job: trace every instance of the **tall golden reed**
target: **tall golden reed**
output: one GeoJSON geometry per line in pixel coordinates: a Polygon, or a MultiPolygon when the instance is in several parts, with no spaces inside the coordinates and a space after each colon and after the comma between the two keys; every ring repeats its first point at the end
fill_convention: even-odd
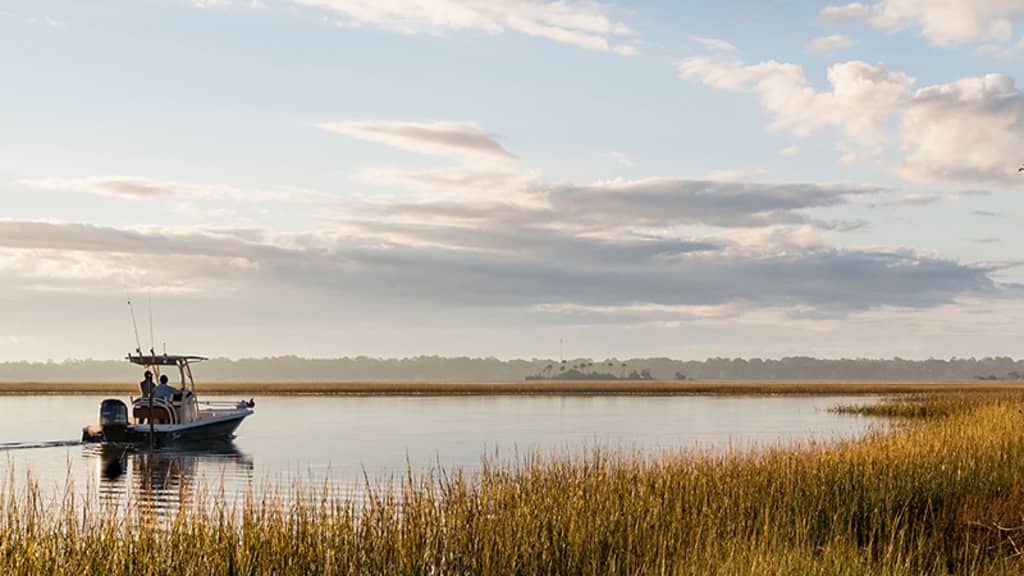
{"type": "Polygon", "coordinates": [[[409,475],[400,487],[372,487],[368,499],[345,499],[327,487],[296,486],[292,495],[251,493],[235,506],[205,495],[160,518],[143,509],[113,510],[70,494],[49,502],[36,490],[5,490],[0,498],[0,574],[105,574],[681,574],[1016,574],[1024,570],[1024,414],[1024,393],[1004,392],[979,394],[929,394],[860,411],[914,417],[912,424],[876,431],[861,439],[719,454],[687,452],[648,457],[590,449],[578,457],[530,456],[509,464],[489,463],[478,473],[434,471],[409,475]]]}

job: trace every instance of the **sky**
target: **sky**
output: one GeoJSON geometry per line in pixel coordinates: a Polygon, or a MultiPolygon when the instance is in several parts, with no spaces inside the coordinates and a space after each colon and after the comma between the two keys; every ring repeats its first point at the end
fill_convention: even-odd
{"type": "Polygon", "coordinates": [[[141,347],[212,356],[444,356],[558,357],[560,343],[571,357],[955,357],[1018,356],[1024,331],[1024,194],[1024,78],[1024,0],[870,0],[860,3],[754,1],[334,0],[0,0],[0,361],[120,357],[137,347],[128,302],[132,299],[141,347]]]}

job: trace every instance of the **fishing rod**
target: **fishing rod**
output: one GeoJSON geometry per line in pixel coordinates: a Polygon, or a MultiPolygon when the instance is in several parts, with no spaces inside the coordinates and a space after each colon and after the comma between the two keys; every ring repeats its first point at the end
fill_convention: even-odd
{"type": "MultiPolygon", "coordinates": [[[[149,408],[148,412],[149,428],[149,443],[151,449],[155,447],[155,429],[153,415],[153,410],[154,406],[153,401],[153,382],[150,382],[148,393],[148,400],[149,408]]],[[[136,319],[133,305],[129,296],[128,301],[129,309],[137,345],[136,351],[140,358],[142,357],[141,348],[141,342],[139,337],[136,319]]],[[[150,327],[152,332],[152,320],[150,320],[150,327]]],[[[151,356],[155,355],[151,349],[151,356]]]]}
{"type": "Polygon", "coordinates": [[[133,328],[137,346],[136,349],[137,353],[141,356],[141,344],[137,326],[136,317],[135,317],[133,305],[130,296],[128,299],[128,305],[133,328]]]}

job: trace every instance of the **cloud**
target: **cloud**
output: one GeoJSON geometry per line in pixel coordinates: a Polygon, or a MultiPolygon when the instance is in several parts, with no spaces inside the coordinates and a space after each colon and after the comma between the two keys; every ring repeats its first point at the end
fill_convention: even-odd
{"type": "Polygon", "coordinates": [[[8,285],[39,291],[108,293],[112,291],[139,290],[168,293],[193,293],[228,289],[244,279],[241,275],[258,268],[258,261],[283,254],[285,249],[246,240],[244,231],[188,231],[150,228],[130,229],[99,226],[78,223],[0,220],[0,274],[9,278],[8,285]]]}
{"type": "Polygon", "coordinates": [[[896,200],[878,203],[869,204],[869,208],[890,207],[916,207],[932,205],[946,201],[950,201],[953,197],[941,195],[916,193],[909,193],[896,200]]]}
{"type": "Polygon", "coordinates": [[[1013,58],[1024,52],[1024,35],[1011,45],[988,43],[981,45],[976,48],[976,53],[980,55],[995,56],[995,57],[1008,59],[1013,58]]]}
{"type": "Polygon", "coordinates": [[[725,52],[736,52],[737,48],[733,44],[721,39],[695,36],[691,36],[689,40],[709,50],[725,52]]]}
{"type": "Polygon", "coordinates": [[[772,124],[773,129],[788,129],[803,137],[825,127],[834,127],[843,132],[846,138],[843,144],[849,159],[877,154],[884,138],[881,125],[910,94],[913,78],[884,66],[855,61],[835,64],[829,67],[827,75],[832,90],[819,92],[811,86],[800,66],[772,61],[749,65],[735,59],[695,57],[682,60],[676,66],[682,79],[695,80],[720,89],[753,92],[760,96],[762,107],[774,117],[772,124]]]}
{"type": "Polygon", "coordinates": [[[50,191],[79,191],[103,196],[133,199],[153,199],[175,197],[206,199],[220,199],[238,202],[256,202],[269,201],[299,203],[312,203],[324,201],[329,197],[313,190],[290,188],[277,189],[243,188],[203,184],[129,176],[96,176],[80,178],[35,178],[15,180],[9,185],[21,188],[50,191]]]}
{"type": "Polygon", "coordinates": [[[320,124],[326,130],[419,153],[456,160],[457,165],[429,169],[413,170],[391,166],[360,169],[351,175],[354,181],[375,186],[408,188],[419,193],[426,193],[437,199],[458,199],[500,197],[509,202],[532,203],[536,200],[535,187],[540,178],[536,172],[522,167],[515,156],[501,145],[496,138],[475,124],[462,122],[380,122],[354,121],[320,124]]]}
{"type": "Polygon", "coordinates": [[[75,190],[86,191],[100,195],[116,197],[137,198],[150,198],[174,196],[181,193],[181,187],[177,184],[130,177],[113,176],[72,179],[49,178],[43,179],[25,179],[12,182],[12,186],[43,190],[75,190]]]}
{"type": "Polygon", "coordinates": [[[663,306],[717,306],[740,302],[761,306],[805,306],[841,314],[881,306],[924,308],[950,302],[962,295],[997,291],[997,287],[987,276],[990,270],[907,252],[841,250],[827,247],[798,250],[755,249],[724,243],[720,247],[682,243],[663,238],[640,240],[584,240],[554,231],[539,235],[537,229],[475,230],[413,230],[406,228],[407,234],[446,234],[462,243],[473,237],[475,246],[452,249],[429,244],[395,243],[387,247],[349,254],[360,274],[337,283],[352,288],[370,283],[374,293],[450,306],[537,306],[554,303],[570,303],[583,306],[617,306],[641,303],[663,306]],[[484,241],[499,242],[506,250],[482,250],[490,245],[484,241]]]}
{"type": "Polygon", "coordinates": [[[423,170],[411,170],[395,167],[371,168],[360,170],[351,176],[355,182],[383,187],[408,189],[430,197],[434,200],[483,200],[492,199],[529,205],[539,203],[538,192],[543,185],[539,173],[514,166],[504,167],[454,166],[423,170]]]}
{"type": "Polygon", "coordinates": [[[839,5],[827,6],[821,10],[820,15],[823,19],[834,22],[840,22],[865,18],[868,14],[868,8],[864,4],[857,2],[844,5],[839,5]]]}
{"type": "Polygon", "coordinates": [[[852,46],[853,42],[845,36],[836,34],[817,38],[809,42],[805,47],[808,52],[813,53],[824,53],[831,52],[852,46]]]}
{"type": "Polygon", "coordinates": [[[393,122],[346,121],[322,123],[318,125],[322,129],[370,141],[386,144],[398,148],[431,155],[462,158],[468,157],[500,159],[505,160],[514,159],[514,155],[505,149],[494,136],[485,132],[477,125],[470,123],[444,122],[393,122]]]}
{"type": "Polygon", "coordinates": [[[802,137],[828,127],[840,131],[839,149],[844,152],[843,161],[853,162],[881,154],[885,149],[895,150],[890,141],[898,141],[903,158],[893,169],[898,175],[913,182],[1009,186],[1018,184],[1015,173],[1020,149],[1024,149],[1024,95],[1010,77],[994,74],[925,87],[913,92],[914,78],[883,66],[854,61],[830,65],[827,74],[831,90],[818,91],[811,87],[801,66],[771,61],[748,65],[736,59],[697,57],[683,60],[676,65],[681,77],[721,89],[756,93],[760,98],[762,107],[772,116],[771,128],[789,130],[802,137]],[[896,118],[899,130],[893,134],[887,120],[896,118]]]}
{"type": "Polygon", "coordinates": [[[1020,184],[1016,171],[1024,142],[1024,92],[1017,88],[1013,79],[1003,75],[991,74],[982,77],[962,79],[948,84],[925,87],[917,92],[902,114],[900,134],[906,153],[898,173],[914,182],[955,182],[992,184],[1012,187],[1020,184]]]}
{"type": "MultiPolygon", "coordinates": [[[[262,228],[188,227],[116,227],[64,222],[0,220],[0,279],[14,291],[71,291],[100,295],[147,288],[204,299],[244,291],[248,301],[274,308],[288,294],[300,295],[301,302],[349,302],[358,307],[393,310],[430,309],[450,311],[479,308],[562,317],[632,315],[636,317],[671,316],[675,320],[768,309],[833,318],[883,307],[931,308],[969,297],[1006,293],[1010,288],[989,278],[996,266],[970,266],[928,254],[896,249],[843,249],[830,246],[818,235],[822,229],[843,230],[858,224],[822,221],[815,212],[873,198],[881,190],[863,186],[668,178],[620,179],[583,184],[546,182],[538,172],[523,168],[495,138],[472,123],[349,122],[324,128],[405,149],[458,160],[459,165],[426,170],[379,168],[356,174],[362,182],[412,190],[412,194],[352,198],[317,208],[316,229],[301,233],[276,233],[262,228]]],[[[83,178],[77,184],[94,192],[133,197],[164,197],[214,189],[203,185],[173,186],[142,178],[127,188],[120,179],[83,178]]],[[[62,188],[67,182],[36,183],[40,188],[62,188]]],[[[741,77],[741,86],[763,80],[741,77]]]]}
{"type": "Polygon", "coordinates": [[[400,202],[381,200],[346,202],[314,232],[285,234],[256,229],[173,228],[159,227],[123,228],[59,222],[0,221],[0,276],[12,289],[89,291],[99,294],[151,287],[174,293],[210,294],[257,289],[266,297],[294,290],[307,299],[366,301],[381,305],[403,302],[449,309],[483,307],[545,309],[560,315],[569,307],[681,312],[735,306],[792,308],[840,315],[882,306],[927,307],[950,302],[962,295],[994,293],[1004,289],[988,278],[991,268],[969,266],[908,250],[839,250],[814,239],[805,210],[835,206],[874,192],[870,189],[811,185],[647,179],[576,185],[545,185],[546,207],[525,207],[494,199],[489,202],[400,202]],[[724,233],[698,237],[684,231],[689,224],[715,227],[724,233]]]}
{"type": "Polygon", "coordinates": [[[780,149],[779,153],[785,156],[795,156],[799,154],[800,150],[799,146],[791,145],[780,149]]]}
{"type": "Polygon", "coordinates": [[[829,6],[822,10],[821,16],[828,20],[866,19],[871,25],[884,30],[916,29],[932,44],[943,46],[955,46],[970,42],[992,40],[1004,43],[1012,38],[1013,24],[1024,16],[1024,4],[1016,0],[944,0],[940,2],[923,2],[919,0],[882,0],[870,5],[854,3],[843,6],[829,6]]]}
{"type": "Polygon", "coordinates": [[[561,186],[550,189],[550,202],[552,211],[568,217],[572,223],[611,227],[617,224],[660,227],[684,225],[702,225],[724,227],[758,227],[809,223],[810,219],[802,212],[808,209],[843,205],[853,198],[878,193],[878,188],[851,186],[828,186],[801,184],[763,184],[735,181],[711,181],[650,178],[630,181],[618,180],[586,186],[561,186]]]}
{"type": "Polygon", "coordinates": [[[589,1],[569,1],[547,2],[532,0],[505,0],[501,2],[482,2],[474,0],[289,0],[293,3],[320,9],[337,16],[343,25],[363,26],[410,34],[438,34],[451,31],[476,30],[495,35],[510,30],[531,36],[540,37],[590,50],[607,51],[628,55],[636,53],[636,47],[628,43],[618,43],[617,39],[631,35],[631,31],[626,25],[611,18],[603,5],[589,1]]]}
{"type": "Polygon", "coordinates": [[[246,253],[254,246],[269,247],[261,231],[194,229],[177,230],[169,228],[117,228],[79,223],[32,221],[0,220],[0,246],[7,248],[45,250],[70,250],[78,252],[99,252],[153,256],[182,255],[198,255],[218,257],[237,257],[246,253]]]}
{"type": "Polygon", "coordinates": [[[873,196],[881,190],[873,187],[805,184],[767,184],[728,180],[691,180],[664,178],[648,178],[636,180],[614,180],[587,185],[549,184],[536,181],[531,183],[532,203],[514,203],[508,194],[476,194],[474,202],[439,201],[432,195],[421,201],[382,200],[345,206],[362,213],[368,222],[379,222],[384,218],[406,222],[461,223],[467,226],[539,226],[602,234],[642,228],[666,228],[682,226],[703,226],[727,228],[759,228],[783,225],[811,225],[830,228],[828,223],[816,221],[806,214],[807,210],[840,206],[859,198],[873,196]]]}

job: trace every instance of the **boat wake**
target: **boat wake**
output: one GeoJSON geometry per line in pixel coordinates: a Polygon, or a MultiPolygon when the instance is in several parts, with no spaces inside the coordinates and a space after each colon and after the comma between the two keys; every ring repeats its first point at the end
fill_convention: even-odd
{"type": "Polygon", "coordinates": [[[81,445],[82,442],[78,440],[64,440],[60,441],[38,442],[16,442],[0,443],[0,452],[30,449],[49,448],[81,445]]]}

